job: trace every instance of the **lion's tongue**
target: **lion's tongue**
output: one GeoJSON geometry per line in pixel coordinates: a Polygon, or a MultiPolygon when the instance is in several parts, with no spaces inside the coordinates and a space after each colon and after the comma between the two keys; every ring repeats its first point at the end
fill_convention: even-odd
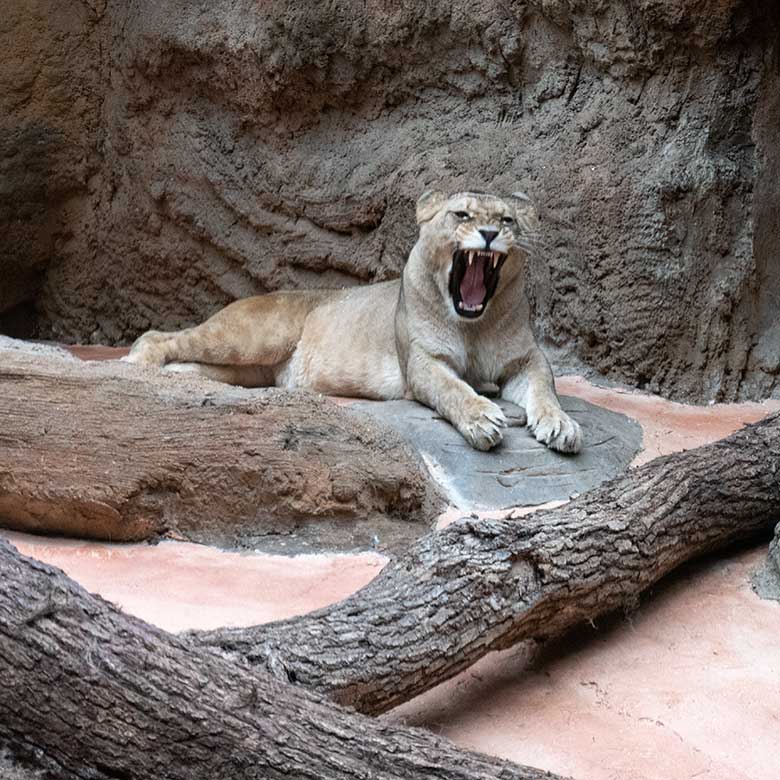
{"type": "Polygon", "coordinates": [[[460,295],[461,299],[466,305],[475,306],[483,303],[486,296],[486,289],[484,281],[484,276],[485,260],[476,257],[473,262],[467,266],[465,274],[460,284],[460,295]]]}

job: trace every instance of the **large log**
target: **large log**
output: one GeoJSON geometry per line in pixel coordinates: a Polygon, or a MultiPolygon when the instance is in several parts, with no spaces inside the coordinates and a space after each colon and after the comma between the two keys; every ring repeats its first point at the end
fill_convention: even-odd
{"type": "Polygon", "coordinates": [[[288,393],[274,389],[249,391],[202,380],[118,363],[88,363],[0,348],[0,524],[23,531],[39,531],[113,540],[134,540],[169,534],[226,545],[247,544],[295,533],[316,542],[338,546],[350,538],[367,544],[375,535],[388,547],[425,532],[435,511],[436,495],[417,456],[388,428],[312,394],[288,393]]]}
{"type": "Polygon", "coordinates": [[[780,518],[780,415],[775,415],[711,445],[657,459],[581,496],[567,505],[514,520],[465,520],[420,539],[407,554],[387,566],[373,582],[343,602],[305,616],[264,626],[193,633],[190,639],[242,658],[367,713],[379,713],[405,701],[458,673],[492,650],[504,648],[526,638],[544,638],[610,611],[633,606],[642,592],[682,562],[768,530],[771,521],[780,518]]]}
{"type": "Polygon", "coordinates": [[[388,725],[342,709],[319,696],[278,681],[271,676],[228,661],[207,648],[197,648],[121,612],[98,597],[91,596],[56,569],[23,557],[5,541],[0,542],[0,734],[0,755],[6,747],[19,759],[29,760],[51,780],[281,780],[303,779],[442,780],[540,780],[553,775],[460,749],[431,733],[388,725]]]}

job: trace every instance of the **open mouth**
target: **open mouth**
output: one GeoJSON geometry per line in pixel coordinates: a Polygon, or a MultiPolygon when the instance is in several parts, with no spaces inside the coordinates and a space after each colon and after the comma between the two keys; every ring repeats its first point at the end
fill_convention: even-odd
{"type": "Polygon", "coordinates": [[[500,271],[507,254],[490,250],[456,250],[453,256],[453,263],[450,275],[449,287],[456,313],[467,318],[476,318],[482,315],[489,300],[495,292],[498,283],[500,271]]]}

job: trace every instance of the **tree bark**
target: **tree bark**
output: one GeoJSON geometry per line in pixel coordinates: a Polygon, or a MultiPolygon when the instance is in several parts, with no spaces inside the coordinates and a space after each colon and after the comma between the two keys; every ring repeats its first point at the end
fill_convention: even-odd
{"type": "Polygon", "coordinates": [[[501,649],[527,638],[544,638],[612,610],[633,607],[642,591],[686,560],[765,531],[780,515],[780,415],[776,415],[720,441],[691,451],[659,458],[587,493],[563,507],[511,521],[465,520],[420,539],[408,553],[386,567],[372,583],[341,603],[305,616],[264,626],[193,633],[190,641],[213,646],[307,687],[328,693],[333,699],[367,713],[381,713],[455,675],[492,650],[501,649]]]}
{"type": "Polygon", "coordinates": [[[339,547],[362,535],[367,543],[375,535],[390,548],[428,530],[438,499],[418,457],[391,430],[314,395],[273,390],[248,391],[202,380],[118,363],[88,363],[0,349],[0,517],[6,527],[120,541],[169,534],[225,545],[255,544],[258,538],[291,534],[339,547]]]}
{"type": "Polygon", "coordinates": [[[53,780],[217,780],[366,779],[431,780],[542,779],[553,775],[459,749],[451,743],[422,730],[393,727],[340,708],[322,697],[278,681],[268,674],[233,663],[206,648],[198,648],[123,613],[96,596],[92,596],[57,570],[22,556],[6,542],[0,540],[0,680],[0,749],[9,748],[16,758],[29,759],[53,780]]]}

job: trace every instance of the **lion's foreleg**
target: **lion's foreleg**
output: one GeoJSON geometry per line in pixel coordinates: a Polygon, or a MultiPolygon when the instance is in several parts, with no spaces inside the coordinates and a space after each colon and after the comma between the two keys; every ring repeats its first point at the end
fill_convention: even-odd
{"type": "Polygon", "coordinates": [[[489,450],[502,440],[502,430],[506,425],[506,419],[500,407],[488,399],[476,393],[473,388],[461,379],[452,368],[442,361],[422,353],[410,358],[407,367],[407,382],[414,397],[419,401],[434,409],[456,428],[472,447],[481,450],[489,450]]]}
{"type": "Polygon", "coordinates": [[[561,452],[578,453],[582,446],[582,433],[579,424],[563,411],[555,391],[553,374],[546,358],[538,347],[534,347],[527,358],[513,366],[501,385],[501,397],[525,408],[528,426],[537,440],[551,448],[561,452]]]}

